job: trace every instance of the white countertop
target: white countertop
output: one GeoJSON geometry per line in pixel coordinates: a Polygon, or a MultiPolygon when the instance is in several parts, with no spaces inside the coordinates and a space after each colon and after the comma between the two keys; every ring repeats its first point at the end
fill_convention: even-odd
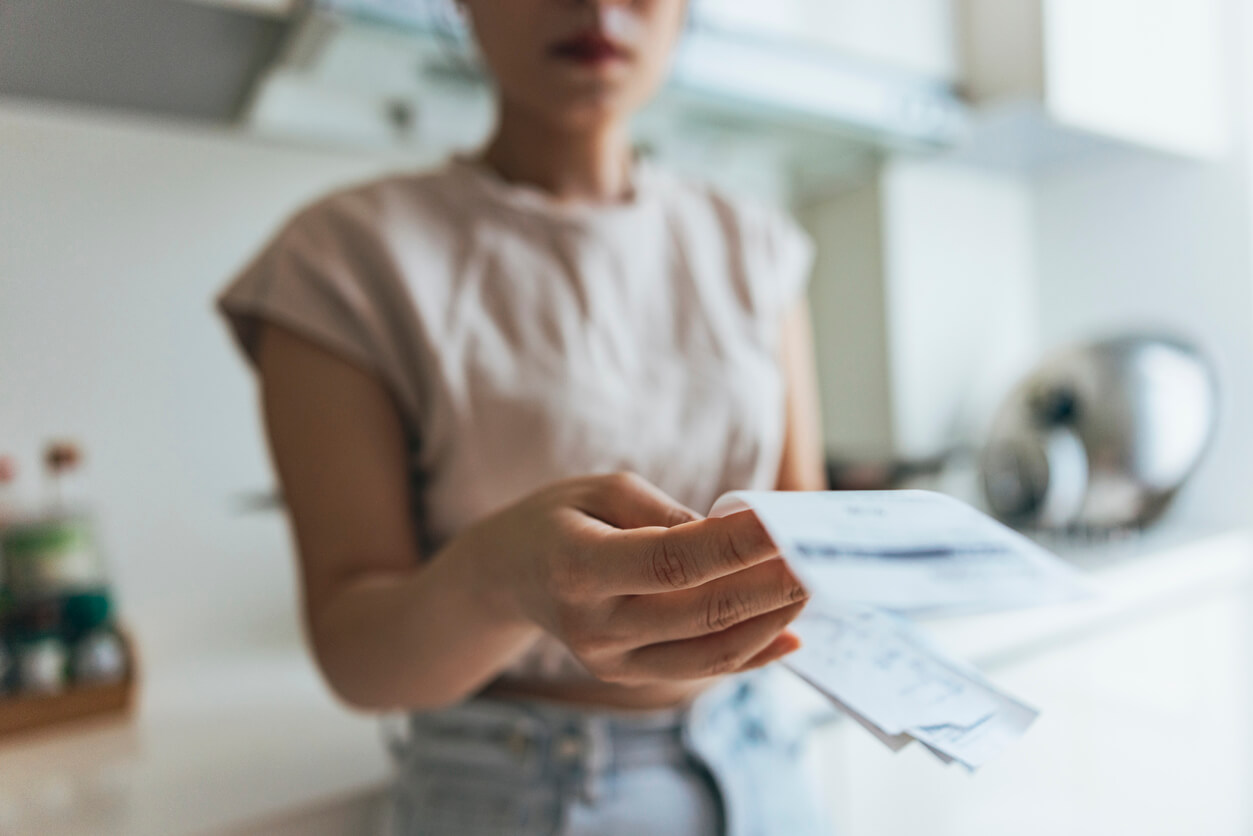
{"type": "Polygon", "coordinates": [[[213,833],[287,815],[341,798],[377,790],[387,781],[388,765],[377,720],[349,713],[334,702],[301,648],[293,648],[202,662],[152,674],[144,684],[141,705],[133,723],[107,723],[61,734],[53,732],[0,744],[0,834],[175,836],[213,833]]]}
{"type": "MultiPolygon", "coordinates": [[[[293,815],[328,804],[377,793],[387,782],[388,766],[377,719],[351,714],[333,701],[302,648],[288,647],[205,660],[148,674],[136,720],[0,742],[0,834],[175,836],[216,833],[293,815]]],[[[927,624],[941,643],[960,656],[992,670],[1168,608],[1253,579],[1253,534],[1241,530],[1207,535],[1155,536],[1122,545],[1064,551],[1066,556],[1089,573],[1103,594],[1096,600],[1049,609],[935,621],[927,624]]]]}
{"type": "Polygon", "coordinates": [[[1098,595],[1089,601],[1036,609],[926,621],[925,625],[940,644],[962,658],[988,671],[1064,646],[1099,631],[1107,630],[1236,585],[1253,583],[1253,531],[1241,529],[1202,532],[1167,530],[1120,542],[1086,546],[1060,546],[1044,543],[1089,576],[1098,595]]]}

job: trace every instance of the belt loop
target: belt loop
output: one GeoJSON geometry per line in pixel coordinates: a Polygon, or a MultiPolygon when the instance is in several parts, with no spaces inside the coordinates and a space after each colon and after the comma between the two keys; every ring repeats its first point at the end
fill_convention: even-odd
{"type": "Polygon", "coordinates": [[[607,720],[602,717],[584,715],[576,719],[555,735],[552,744],[552,756],[559,772],[571,792],[587,803],[594,803],[600,795],[602,776],[609,766],[612,758],[612,742],[607,720]]]}
{"type": "Polygon", "coordinates": [[[391,712],[381,716],[378,726],[378,730],[386,748],[395,762],[402,762],[410,749],[412,734],[409,717],[395,712],[391,712]]]}
{"type": "Polygon", "coordinates": [[[582,790],[584,799],[590,804],[598,800],[606,774],[614,768],[614,742],[609,719],[605,717],[594,717],[587,720],[584,739],[586,748],[583,761],[584,777],[582,790]]]}

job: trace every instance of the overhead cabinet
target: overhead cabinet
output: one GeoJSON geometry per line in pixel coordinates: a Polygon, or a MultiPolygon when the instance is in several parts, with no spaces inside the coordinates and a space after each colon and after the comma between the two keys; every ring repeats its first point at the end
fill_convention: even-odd
{"type": "MultiPolygon", "coordinates": [[[[987,112],[1010,112],[1036,122],[1037,126],[1115,140],[1191,157],[1210,158],[1223,154],[1229,142],[1223,78],[1223,0],[959,0],[965,87],[974,104],[987,112]]],[[[1031,145],[1029,130],[1018,134],[1021,144],[1031,145]]]]}
{"type": "Polygon", "coordinates": [[[1029,365],[1037,350],[1034,320],[1031,188],[1020,175],[921,159],[895,159],[861,185],[803,205],[797,214],[820,245],[810,297],[826,439],[830,453],[840,458],[862,460],[889,457],[926,458],[976,437],[1003,393],[1029,365]]]}

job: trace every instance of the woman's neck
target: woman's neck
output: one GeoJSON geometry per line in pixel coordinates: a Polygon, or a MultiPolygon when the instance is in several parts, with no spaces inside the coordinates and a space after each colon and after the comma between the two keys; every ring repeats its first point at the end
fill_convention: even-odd
{"type": "Polygon", "coordinates": [[[562,201],[580,201],[610,203],[629,199],[632,186],[632,153],[624,126],[614,125],[585,130],[563,129],[503,104],[497,129],[483,154],[483,160],[508,181],[535,186],[562,201]]]}

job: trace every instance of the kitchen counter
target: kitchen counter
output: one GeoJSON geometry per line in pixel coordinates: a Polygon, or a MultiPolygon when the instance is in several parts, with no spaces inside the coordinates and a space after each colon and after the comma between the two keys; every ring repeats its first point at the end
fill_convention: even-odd
{"type": "MultiPolygon", "coordinates": [[[[386,784],[388,767],[377,720],[350,713],[334,703],[303,650],[295,647],[207,661],[154,673],[144,682],[141,706],[134,722],[96,725],[65,733],[52,732],[0,744],[0,834],[165,836],[239,832],[349,799],[378,794],[386,784]]],[[[257,832],[278,832],[278,824],[257,832]]]]}
{"type": "Polygon", "coordinates": [[[1253,762],[1253,539],[1247,531],[1204,533],[1165,530],[1140,539],[1097,547],[1061,546],[1057,550],[1086,571],[1101,594],[1093,600],[1053,608],[934,621],[926,625],[938,642],[987,671],[996,684],[1043,712],[1025,736],[974,775],[940,764],[919,746],[893,754],[854,724],[836,723],[816,743],[815,754],[831,812],[842,836],[1003,836],[1104,836],[1108,834],[1246,836],[1253,832],[1253,808],[1247,802],[1253,762]]]}
{"type": "MultiPolygon", "coordinates": [[[[331,699],[302,648],[288,647],[206,660],[152,673],[144,684],[142,704],[133,723],[101,725],[0,743],[0,834],[179,836],[193,834],[361,833],[369,827],[389,773],[378,720],[349,713],[331,699]]],[[[1103,594],[1091,601],[1041,610],[940,620],[928,624],[940,643],[991,672],[1045,654],[1215,592],[1253,583],[1253,533],[1234,530],[1219,533],[1157,535],[1118,545],[1062,549],[1066,557],[1088,572],[1103,594]]]]}
{"type": "Polygon", "coordinates": [[[1091,580],[1097,594],[1089,601],[1014,612],[929,620],[924,624],[941,645],[988,672],[1085,639],[1096,633],[1121,626],[1234,586],[1253,583],[1253,531],[1168,529],[1131,537],[1126,540],[1095,544],[1041,543],[1079,569],[1091,580]]]}

